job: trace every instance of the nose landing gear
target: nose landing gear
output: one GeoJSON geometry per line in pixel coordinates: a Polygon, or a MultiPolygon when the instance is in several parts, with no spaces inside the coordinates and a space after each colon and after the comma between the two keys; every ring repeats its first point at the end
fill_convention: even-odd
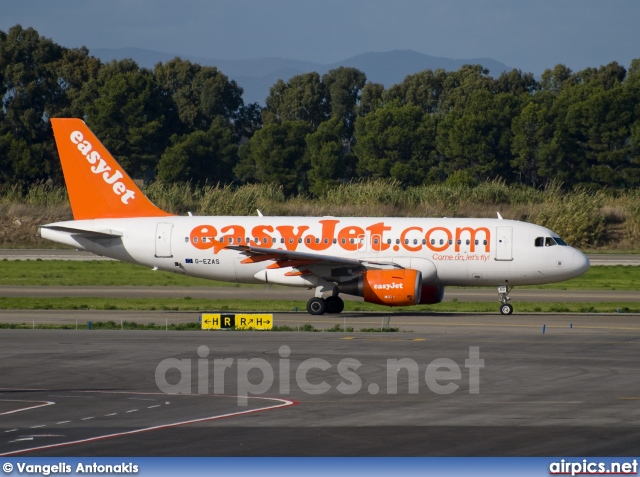
{"type": "Polygon", "coordinates": [[[501,304],[500,309],[500,313],[504,315],[508,315],[512,314],[513,310],[513,306],[508,302],[512,299],[509,297],[509,293],[514,287],[502,286],[498,286],[498,292],[500,299],[501,304]]]}

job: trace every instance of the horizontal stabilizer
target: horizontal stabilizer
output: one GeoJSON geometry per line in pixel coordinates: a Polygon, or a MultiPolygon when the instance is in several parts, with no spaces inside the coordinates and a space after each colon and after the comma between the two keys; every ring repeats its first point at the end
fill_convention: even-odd
{"type": "Polygon", "coordinates": [[[123,234],[121,232],[110,230],[89,230],[62,226],[50,225],[52,226],[45,225],[40,227],[56,231],[64,232],[79,236],[90,239],[109,239],[122,237],[123,234]]]}

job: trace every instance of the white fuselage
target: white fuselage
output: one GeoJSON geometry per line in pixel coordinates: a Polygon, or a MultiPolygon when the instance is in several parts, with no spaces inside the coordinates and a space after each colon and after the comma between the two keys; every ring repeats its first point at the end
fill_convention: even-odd
{"type": "MultiPolygon", "coordinates": [[[[423,282],[443,286],[469,286],[530,285],[561,281],[579,276],[589,268],[589,262],[584,254],[558,240],[544,240],[558,236],[546,228],[524,222],[497,219],[459,218],[290,217],[238,217],[169,216],[150,218],[102,219],[61,222],[42,227],[40,234],[44,238],[105,256],[166,271],[215,280],[250,283],[263,283],[269,280],[263,271],[274,262],[242,263],[246,257],[239,250],[223,249],[222,245],[248,245],[255,247],[285,250],[374,262],[391,262],[406,268],[422,268],[423,282]],[[71,232],[67,228],[112,235],[89,237],[71,232]]],[[[303,277],[283,277],[270,281],[287,285],[310,287],[316,284],[303,277]]]]}

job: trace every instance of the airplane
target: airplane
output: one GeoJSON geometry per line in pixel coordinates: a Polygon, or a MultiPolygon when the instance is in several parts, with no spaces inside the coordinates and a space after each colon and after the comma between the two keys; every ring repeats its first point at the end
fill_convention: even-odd
{"type": "Polygon", "coordinates": [[[147,198],[82,120],[73,118],[58,118],[51,121],[67,188],[74,220],[41,225],[38,232],[43,238],[103,256],[164,271],[213,280],[259,284],[276,284],[316,290],[307,303],[307,311],[312,315],[342,312],[345,304],[339,294],[363,297],[364,301],[394,307],[442,302],[446,286],[497,286],[501,313],[507,316],[513,312],[509,294],[514,286],[543,284],[567,280],[582,275],[590,266],[588,258],[578,250],[567,245],[557,234],[546,228],[526,222],[495,218],[318,217],[226,216],[178,216],[159,209],[147,198]]]}

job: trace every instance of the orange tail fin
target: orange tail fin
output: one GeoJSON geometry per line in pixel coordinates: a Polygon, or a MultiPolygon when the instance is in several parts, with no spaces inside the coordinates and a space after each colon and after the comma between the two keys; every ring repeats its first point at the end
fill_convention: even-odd
{"type": "Polygon", "coordinates": [[[169,216],[170,214],[156,207],[142,192],[81,119],[69,118],[71,119],[51,119],[53,129],[74,218],[78,220],[100,218],[121,218],[169,216]]]}

